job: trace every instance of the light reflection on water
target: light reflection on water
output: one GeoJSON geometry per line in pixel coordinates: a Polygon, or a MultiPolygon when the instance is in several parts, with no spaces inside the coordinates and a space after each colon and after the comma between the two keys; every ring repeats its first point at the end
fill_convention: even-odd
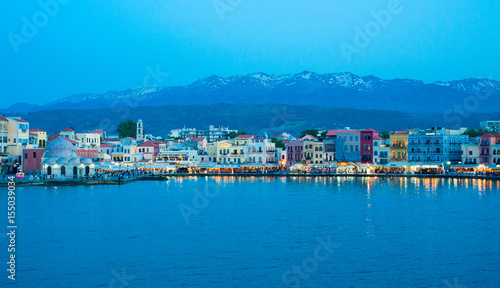
{"type": "MultiPolygon", "coordinates": [[[[167,181],[142,181],[119,186],[67,187],[18,187],[19,223],[19,259],[25,259],[19,269],[18,287],[32,287],[34,282],[40,287],[107,287],[113,270],[121,271],[124,266],[128,274],[135,277],[128,287],[288,287],[281,280],[283,272],[313,255],[317,242],[315,237],[330,235],[339,246],[300,287],[445,287],[442,280],[458,278],[461,285],[472,287],[496,287],[500,280],[499,224],[500,206],[499,181],[482,179],[415,178],[397,177],[249,177],[235,176],[199,177],[172,177],[167,181]],[[181,203],[192,206],[196,191],[202,191],[206,185],[215,183],[220,190],[192,215],[187,225],[178,209],[181,203]]],[[[1,197],[0,207],[6,207],[6,197],[1,197]]],[[[5,249],[1,249],[0,256],[5,259],[5,249]]]]}

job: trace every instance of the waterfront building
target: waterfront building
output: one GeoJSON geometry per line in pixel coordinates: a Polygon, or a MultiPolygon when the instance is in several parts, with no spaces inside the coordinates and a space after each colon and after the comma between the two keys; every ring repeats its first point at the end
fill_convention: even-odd
{"type": "Polygon", "coordinates": [[[373,140],[373,163],[376,164],[383,165],[389,163],[390,159],[390,141],[389,139],[385,139],[378,136],[376,136],[373,140]]]}
{"type": "Polygon", "coordinates": [[[33,148],[33,145],[29,145],[29,124],[28,122],[17,117],[10,117],[6,119],[8,119],[7,148],[7,153],[16,156],[22,156],[22,149],[33,148]]]}
{"type": "Polygon", "coordinates": [[[361,134],[359,130],[338,130],[335,145],[335,159],[340,162],[358,162],[361,160],[360,145],[360,136],[361,134]]]}
{"type": "Polygon", "coordinates": [[[336,145],[337,133],[340,131],[344,131],[346,130],[341,130],[335,129],[337,130],[329,130],[326,134],[325,140],[323,141],[324,149],[324,158],[326,163],[331,163],[335,161],[335,155],[336,145]]]}
{"type": "Polygon", "coordinates": [[[396,131],[395,133],[390,135],[391,154],[391,158],[390,161],[393,162],[406,162],[408,161],[407,154],[408,132],[406,131],[396,131]]]}
{"type": "Polygon", "coordinates": [[[59,138],[49,142],[43,153],[41,165],[42,165],[42,174],[58,177],[62,176],[69,177],[76,177],[91,176],[95,174],[95,166],[91,159],[79,157],[76,147],[69,141],[63,138],[59,138]]]}
{"type": "Polygon", "coordinates": [[[303,148],[304,161],[304,165],[314,166],[319,165],[323,166],[323,143],[321,142],[315,137],[311,135],[307,135],[300,139],[302,140],[304,149],[303,148]]]}
{"type": "Polygon", "coordinates": [[[375,137],[378,137],[379,133],[375,130],[371,129],[365,129],[360,132],[360,145],[361,159],[361,163],[367,164],[371,164],[374,163],[373,146],[375,137]]]}
{"type": "Polygon", "coordinates": [[[500,165],[500,144],[493,144],[495,145],[491,145],[491,153],[492,151],[491,160],[493,165],[500,165]]]}
{"type": "Polygon", "coordinates": [[[287,166],[287,151],[285,147],[285,149],[281,148],[276,148],[276,160],[278,165],[279,163],[282,167],[286,168],[287,166]]]}
{"type": "Polygon", "coordinates": [[[98,160],[105,160],[103,161],[111,160],[111,156],[112,154],[115,150],[115,146],[108,144],[104,143],[100,145],[100,146],[98,149],[98,160]]]}
{"type": "Polygon", "coordinates": [[[156,163],[166,163],[176,165],[180,168],[189,167],[194,167],[199,165],[199,156],[197,151],[192,149],[186,150],[179,150],[175,150],[167,151],[163,151],[158,154],[156,158],[156,163]]]}
{"type": "MultiPolygon", "coordinates": [[[[222,164],[244,164],[248,157],[246,144],[242,144],[248,142],[242,141],[238,142],[238,143],[234,140],[224,140],[218,141],[216,143],[217,150],[216,155],[217,163],[222,164]]],[[[247,140],[251,140],[249,137],[247,140]]],[[[248,136],[253,136],[252,134],[248,136]]]]}
{"type": "Polygon", "coordinates": [[[461,148],[462,148],[462,164],[472,165],[476,165],[480,163],[479,157],[480,155],[479,151],[479,146],[476,142],[475,144],[463,144],[461,148]]]}
{"type": "MultiPolygon", "coordinates": [[[[6,118],[0,115],[0,154],[5,155],[7,154],[8,136],[8,124],[9,120],[6,118]]],[[[2,158],[4,157],[3,155],[2,158]]]]}
{"type": "Polygon", "coordinates": [[[448,131],[444,129],[440,129],[438,130],[431,130],[431,132],[422,132],[418,134],[412,134],[408,136],[408,162],[429,163],[436,163],[440,164],[443,163],[447,165],[452,164],[457,164],[462,161],[462,145],[468,144],[469,136],[465,135],[447,135],[448,131]]]}
{"type": "Polygon", "coordinates": [[[23,149],[22,162],[22,167],[23,173],[28,174],[41,174],[42,158],[44,152],[44,148],[35,148],[33,149],[23,149]]]}
{"type": "Polygon", "coordinates": [[[287,143],[287,154],[288,158],[287,163],[287,168],[291,167],[292,166],[297,163],[302,163],[303,160],[304,162],[304,143],[301,139],[297,139],[287,143]]]}
{"type": "Polygon", "coordinates": [[[492,164],[491,157],[492,144],[493,145],[500,144],[500,134],[485,134],[481,136],[480,137],[479,144],[480,154],[479,161],[480,159],[479,164],[485,164],[483,165],[492,164]]]}
{"type": "Polygon", "coordinates": [[[37,147],[40,148],[44,148],[46,147],[47,137],[47,132],[39,129],[29,129],[30,137],[30,144],[39,146],[37,147]]]}

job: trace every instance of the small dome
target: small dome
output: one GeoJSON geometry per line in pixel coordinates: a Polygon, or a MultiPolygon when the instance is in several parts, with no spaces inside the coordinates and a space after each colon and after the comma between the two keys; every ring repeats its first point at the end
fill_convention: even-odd
{"type": "Polygon", "coordinates": [[[80,159],[78,158],[73,158],[69,160],[68,163],[73,164],[80,164],[80,159]]]}
{"type": "Polygon", "coordinates": [[[51,158],[49,159],[43,162],[45,163],[43,164],[52,165],[56,163],[56,159],[55,158],[51,158]]]}
{"type": "Polygon", "coordinates": [[[93,163],[91,159],[87,158],[82,158],[81,161],[82,164],[91,164],[93,163]]]}
{"type": "Polygon", "coordinates": [[[56,160],[57,165],[58,164],[61,165],[68,163],[68,159],[66,158],[60,158],[56,160]]]}

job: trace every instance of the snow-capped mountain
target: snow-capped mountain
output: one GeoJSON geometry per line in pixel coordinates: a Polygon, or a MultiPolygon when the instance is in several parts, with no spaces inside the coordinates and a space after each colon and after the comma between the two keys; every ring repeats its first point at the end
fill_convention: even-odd
{"type": "MultiPolygon", "coordinates": [[[[469,101],[478,103],[472,112],[494,112],[500,109],[500,82],[487,79],[468,79],[456,81],[428,83],[416,80],[404,79],[383,80],[374,76],[361,77],[348,72],[342,73],[318,74],[307,71],[298,74],[272,75],[261,73],[223,77],[215,75],[198,80],[189,85],[168,87],[143,87],[120,91],[112,91],[102,94],[77,94],[40,106],[29,105],[29,111],[63,109],[90,109],[129,106],[187,105],[223,103],[274,104],[308,105],[365,109],[387,109],[407,112],[440,113],[469,101]]],[[[19,108],[27,106],[16,104],[2,112],[26,112],[19,108]]]]}

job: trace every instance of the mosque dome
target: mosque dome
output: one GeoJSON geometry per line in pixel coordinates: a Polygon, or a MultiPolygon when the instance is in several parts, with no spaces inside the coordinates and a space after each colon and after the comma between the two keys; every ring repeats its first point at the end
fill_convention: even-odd
{"type": "Polygon", "coordinates": [[[69,160],[68,163],[73,164],[79,164],[81,163],[79,158],[73,158],[69,160]]]}
{"type": "Polygon", "coordinates": [[[48,144],[45,149],[44,152],[43,158],[50,159],[56,159],[65,158],[69,159],[74,158],[78,158],[78,154],[77,153],[76,148],[70,141],[63,139],[56,139],[48,144]]]}
{"type": "Polygon", "coordinates": [[[93,163],[91,159],[87,158],[82,158],[81,161],[82,164],[91,164],[93,163]]]}

